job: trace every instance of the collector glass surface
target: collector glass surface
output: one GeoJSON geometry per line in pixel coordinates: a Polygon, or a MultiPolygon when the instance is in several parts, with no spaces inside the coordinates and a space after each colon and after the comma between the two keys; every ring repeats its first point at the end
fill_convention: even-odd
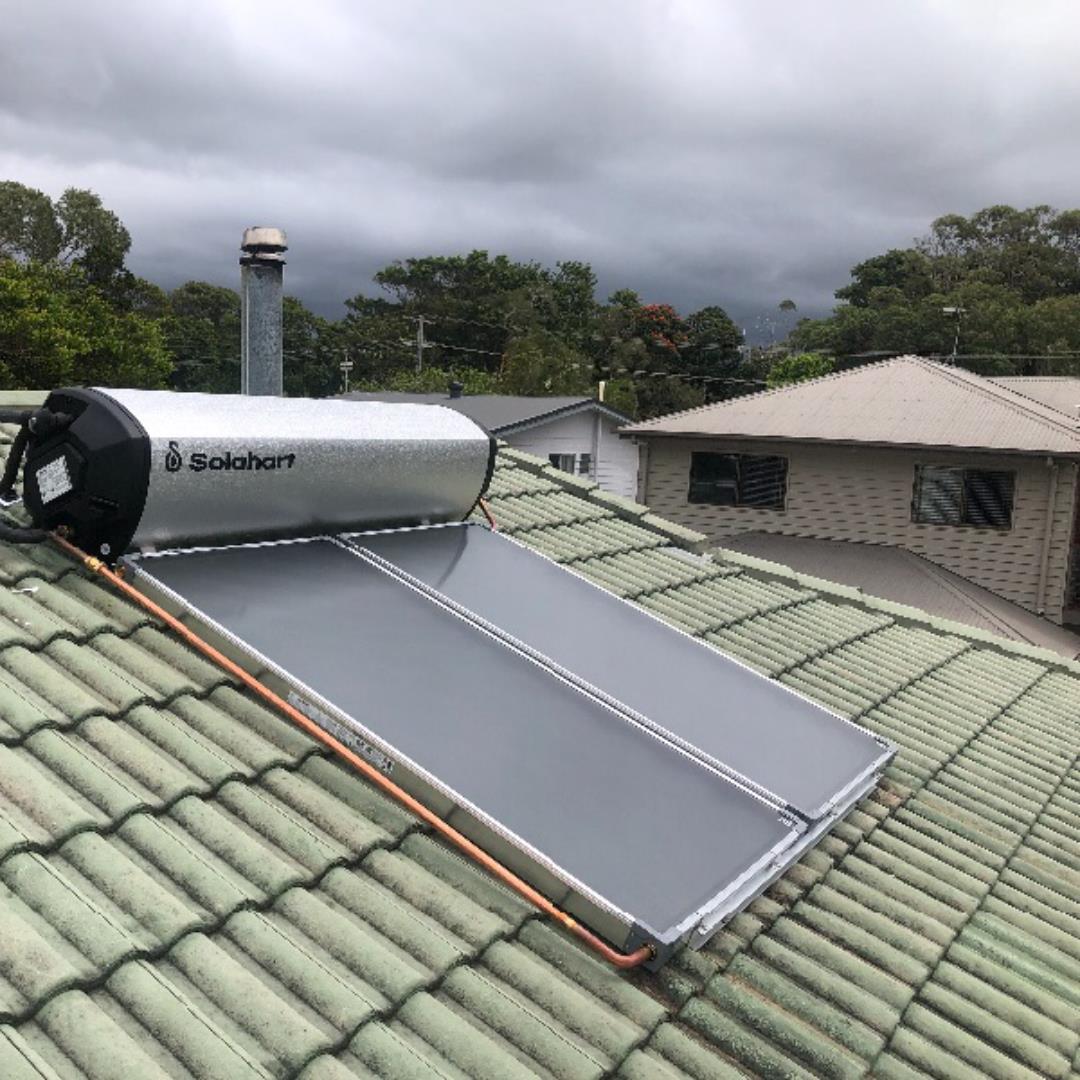
{"type": "Polygon", "coordinates": [[[684,743],[762,787],[810,820],[820,817],[828,803],[857,777],[885,760],[891,751],[863,730],[708,647],[520,545],[476,525],[454,525],[437,528],[349,535],[349,542],[370,551],[484,619],[638,713],[684,743]]]}
{"type": "MultiPolygon", "coordinates": [[[[698,909],[795,840],[796,832],[772,807],[436,602],[330,539],[162,554],[137,561],[138,570],[172,591],[190,606],[327,701],[619,911],[658,934],[685,923],[698,909]]],[[[506,571],[502,563],[490,566],[494,575],[506,571]]]]}

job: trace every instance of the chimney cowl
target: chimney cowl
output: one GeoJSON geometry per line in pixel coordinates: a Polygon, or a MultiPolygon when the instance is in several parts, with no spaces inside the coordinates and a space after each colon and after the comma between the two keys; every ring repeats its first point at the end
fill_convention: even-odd
{"type": "Polygon", "coordinates": [[[450,399],[457,399],[463,397],[464,385],[461,381],[454,381],[450,382],[448,389],[450,399]]]}

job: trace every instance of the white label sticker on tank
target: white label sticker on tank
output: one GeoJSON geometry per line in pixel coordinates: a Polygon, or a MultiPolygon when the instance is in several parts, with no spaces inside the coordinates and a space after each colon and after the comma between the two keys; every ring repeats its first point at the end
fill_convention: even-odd
{"type": "Polygon", "coordinates": [[[71,491],[73,486],[65,457],[60,456],[39,469],[36,474],[36,481],[42,503],[49,503],[71,491]]]}

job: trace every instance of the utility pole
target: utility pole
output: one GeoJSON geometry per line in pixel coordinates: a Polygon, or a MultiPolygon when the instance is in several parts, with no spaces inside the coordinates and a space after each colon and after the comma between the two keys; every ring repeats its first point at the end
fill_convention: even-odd
{"type": "Polygon", "coordinates": [[[417,317],[417,335],[416,344],[417,348],[416,367],[416,371],[418,374],[422,371],[423,361],[423,351],[426,346],[424,334],[425,322],[425,316],[422,314],[417,317]]]}
{"type": "Polygon", "coordinates": [[[349,393],[349,374],[353,368],[353,363],[349,358],[348,350],[344,351],[344,360],[340,363],[339,368],[342,371],[344,380],[343,393],[349,393]]]}

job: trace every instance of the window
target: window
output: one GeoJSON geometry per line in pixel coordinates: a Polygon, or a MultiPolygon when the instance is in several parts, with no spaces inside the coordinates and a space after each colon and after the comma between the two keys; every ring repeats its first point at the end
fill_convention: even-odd
{"type": "Polygon", "coordinates": [[[1013,505],[1015,474],[1011,472],[924,465],[916,466],[911,520],[918,523],[1003,529],[1011,529],[1013,505]]]}
{"type": "Polygon", "coordinates": [[[592,455],[589,453],[583,453],[578,456],[578,471],[581,476],[591,476],[592,455]]]}
{"type": "Polygon", "coordinates": [[[554,453],[549,455],[549,462],[556,468],[569,473],[574,473],[576,461],[574,454],[562,454],[554,453]]]}
{"type": "Polygon", "coordinates": [[[736,506],[783,510],[786,495],[787,459],[779,456],[693,452],[691,456],[690,480],[688,502],[727,506],[736,506]]]}

